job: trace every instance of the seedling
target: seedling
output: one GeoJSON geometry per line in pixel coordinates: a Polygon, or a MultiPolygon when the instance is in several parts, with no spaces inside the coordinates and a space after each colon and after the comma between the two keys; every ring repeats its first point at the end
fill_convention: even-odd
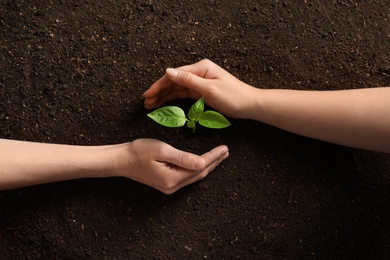
{"type": "Polygon", "coordinates": [[[215,111],[209,110],[204,112],[204,98],[202,97],[192,105],[188,113],[188,119],[185,115],[185,113],[180,107],[174,106],[168,106],[159,108],[146,115],[151,118],[156,122],[164,126],[169,127],[181,127],[186,124],[189,128],[193,129],[193,134],[195,131],[197,122],[201,125],[205,127],[211,128],[218,129],[224,128],[230,126],[230,122],[221,114],[215,111]]]}

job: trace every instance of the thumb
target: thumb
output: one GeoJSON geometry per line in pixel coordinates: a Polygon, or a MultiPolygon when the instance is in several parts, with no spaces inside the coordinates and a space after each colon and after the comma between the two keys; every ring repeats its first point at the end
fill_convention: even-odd
{"type": "Polygon", "coordinates": [[[200,156],[198,155],[187,152],[177,149],[173,147],[170,147],[169,151],[166,153],[164,153],[165,158],[161,158],[164,162],[170,163],[189,170],[202,170],[205,168],[206,164],[205,160],[200,156]]]}
{"type": "Polygon", "coordinates": [[[190,72],[180,70],[171,68],[167,68],[166,73],[167,77],[175,83],[184,87],[189,88],[201,94],[203,91],[206,85],[205,83],[205,79],[194,74],[190,72]]]}

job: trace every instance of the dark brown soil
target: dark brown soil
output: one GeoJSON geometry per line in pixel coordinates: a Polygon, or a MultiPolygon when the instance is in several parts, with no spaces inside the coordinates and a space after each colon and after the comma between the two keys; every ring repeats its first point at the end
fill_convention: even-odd
{"type": "MultiPolygon", "coordinates": [[[[0,4],[0,91],[0,137],[34,141],[85,145],[108,144],[130,141],[142,137],[156,138],[182,149],[200,154],[220,144],[229,145],[231,156],[204,180],[169,196],[130,180],[121,178],[78,180],[0,192],[0,259],[284,259],[388,259],[390,255],[390,155],[341,147],[297,136],[257,122],[232,119],[232,126],[224,130],[199,129],[194,136],[186,129],[172,129],[159,126],[147,117],[141,94],[170,67],[189,64],[207,57],[249,84],[264,88],[316,89],[329,90],[390,85],[390,2],[381,0],[364,1],[350,0],[325,1],[321,0],[269,0],[265,1],[243,0],[154,1],[116,0],[75,1],[2,0],[0,4]]],[[[192,103],[188,100],[174,102],[186,108],[192,103]]]]}

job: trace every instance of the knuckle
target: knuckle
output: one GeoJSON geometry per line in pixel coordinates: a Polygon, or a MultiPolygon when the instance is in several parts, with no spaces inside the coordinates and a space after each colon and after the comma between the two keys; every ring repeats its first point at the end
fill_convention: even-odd
{"type": "Polygon", "coordinates": [[[163,183],[163,187],[160,190],[165,194],[169,194],[167,195],[174,193],[176,189],[175,190],[176,184],[169,180],[168,180],[163,183]]]}
{"type": "Polygon", "coordinates": [[[202,60],[201,59],[201,63],[205,63],[203,64],[208,65],[212,63],[211,60],[210,60],[206,58],[202,60]]]}
{"type": "Polygon", "coordinates": [[[165,158],[170,152],[170,147],[167,145],[161,145],[154,147],[154,149],[155,153],[160,155],[161,157],[165,158]]]}
{"type": "Polygon", "coordinates": [[[163,188],[163,189],[168,190],[168,189],[172,189],[175,185],[171,179],[169,178],[165,178],[164,181],[163,179],[161,184],[163,188]]]}
{"type": "Polygon", "coordinates": [[[189,154],[185,153],[182,153],[180,156],[180,161],[181,165],[189,165],[187,164],[191,161],[190,160],[189,154]]]}
{"type": "Polygon", "coordinates": [[[192,74],[188,72],[184,72],[182,75],[182,82],[185,84],[190,84],[193,80],[193,76],[192,74]]]}

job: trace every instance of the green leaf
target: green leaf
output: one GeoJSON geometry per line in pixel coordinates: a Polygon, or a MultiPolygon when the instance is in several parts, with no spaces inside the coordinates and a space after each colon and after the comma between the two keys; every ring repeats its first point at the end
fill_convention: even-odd
{"type": "Polygon", "coordinates": [[[187,119],[184,112],[181,108],[174,106],[168,106],[160,108],[152,112],[147,114],[147,116],[151,118],[156,122],[164,126],[169,127],[180,127],[184,125],[186,123],[187,119]]]}
{"type": "Polygon", "coordinates": [[[204,97],[202,97],[192,105],[188,113],[188,118],[191,120],[197,122],[202,115],[204,110],[204,97]]]}
{"type": "Polygon", "coordinates": [[[215,111],[205,111],[202,116],[199,120],[199,124],[206,127],[218,129],[227,127],[231,125],[229,121],[221,114],[215,111]]]}

